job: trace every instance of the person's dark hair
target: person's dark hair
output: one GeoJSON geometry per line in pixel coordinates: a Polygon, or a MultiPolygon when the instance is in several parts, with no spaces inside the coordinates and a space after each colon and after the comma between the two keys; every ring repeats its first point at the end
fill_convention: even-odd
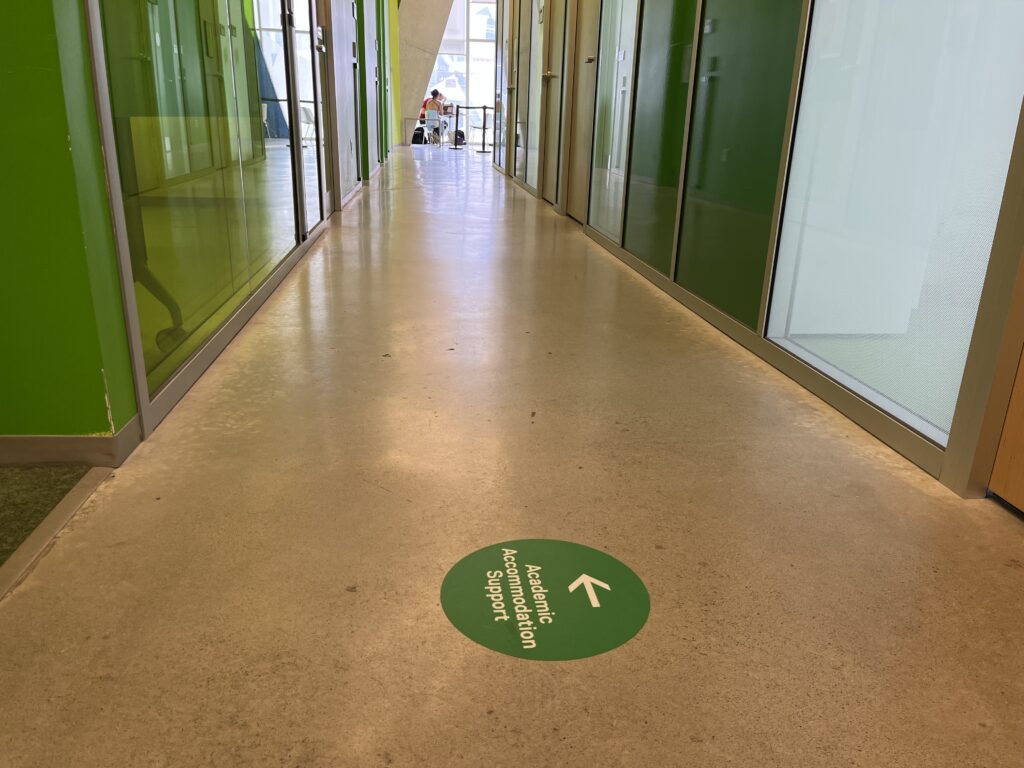
{"type": "Polygon", "coordinates": [[[431,92],[431,96],[436,99],[440,94],[439,90],[435,89],[434,88],[431,92]]]}

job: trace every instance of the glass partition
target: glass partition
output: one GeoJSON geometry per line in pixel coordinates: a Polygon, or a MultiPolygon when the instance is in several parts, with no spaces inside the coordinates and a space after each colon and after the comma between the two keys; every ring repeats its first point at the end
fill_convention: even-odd
{"type": "Polygon", "coordinates": [[[602,4],[593,151],[589,221],[591,226],[617,243],[621,242],[625,188],[626,163],[629,135],[637,14],[637,0],[606,0],[602,4]]]}
{"type": "Polygon", "coordinates": [[[494,101],[493,130],[494,148],[494,162],[501,170],[506,170],[506,122],[508,118],[508,107],[510,103],[506,87],[509,63],[509,32],[508,17],[511,0],[498,0],[498,10],[496,16],[496,35],[494,101]]]}
{"type": "Polygon", "coordinates": [[[245,218],[253,288],[257,287],[296,245],[293,178],[290,148],[290,123],[280,4],[262,0],[255,8],[244,0],[233,0],[250,30],[242,38],[241,52],[235,67],[235,82],[246,82],[249,92],[246,98],[247,109],[239,116],[246,126],[252,150],[243,160],[243,187],[245,218]],[[256,77],[247,77],[246,72],[255,72],[256,77]]]}
{"type": "Polygon", "coordinates": [[[705,0],[694,99],[692,109],[676,282],[749,327],[756,328],[759,318],[783,146],[789,97],[792,87],[803,0],[705,0]]]}
{"type": "Polygon", "coordinates": [[[534,0],[521,0],[518,4],[519,14],[517,28],[516,96],[514,151],[514,172],[516,177],[525,182],[527,170],[527,151],[526,147],[528,127],[531,50],[531,23],[533,14],[534,0]]]}
{"type": "Polygon", "coordinates": [[[528,110],[526,137],[526,182],[529,187],[537,189],[539,174],[539,162],[542,82],[545,39],[544,28],[545,0],[523,0],[524,3],[532,4],[531,25],[531,44],[529,62],[529,75],[528,110]]]}
{"type": "Polygon", "coordinates": [[[320,155],[320,144],[318,119],[319,109],[315,79],[314,58],[314,38],[310,5],[310,0],[293,0],[294,23],[293,38],[294,42],[295,78],[298,93],[304,206],[306,230],[310,231],[322,218],[321,184],[319,159],[320,155]]]}
{"type": "Polygon", "coordinates": [[[686,100],[689,87],[697,0],[646,0],[643,5],[630,166],[628,188],[628,201],[623,239],[625,249],[665,274],[669,276],[676,235],[675,228],[684,134],[686,100]]]}
{"type": "Polygon", "coordinates": [[[947,442],[990,253],[1024,89],[1024,58],[1020,55],[1024,24],[1024,2],[933,0],[836,0],[815,4],[768,330],[769,338],[942,446],[947,442]]]}
{"type": "Polygon", "coordinates": [[[100,0],[112,110],[130,256],[149,392],[156,392],[251,293],[261,280],[297,245],[287,99],[279,2],[245,0],[150,0],[146,2],[100,0]]]}

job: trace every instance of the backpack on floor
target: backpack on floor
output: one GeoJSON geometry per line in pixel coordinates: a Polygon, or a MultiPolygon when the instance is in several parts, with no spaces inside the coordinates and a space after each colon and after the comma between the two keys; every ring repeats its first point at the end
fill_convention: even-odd
{"type": "Polygon", "coordinates": [[[455,145],[460,146],[465,145],[466,141],[465,134],[461,129],[455,131],[455,145]]]}
{"type": "Polygon", "coordinates": [[[424,129],[421,125],[420,127],[415,128],[412,137],[411,144],[415,145],[424,143],[424,129]]]}

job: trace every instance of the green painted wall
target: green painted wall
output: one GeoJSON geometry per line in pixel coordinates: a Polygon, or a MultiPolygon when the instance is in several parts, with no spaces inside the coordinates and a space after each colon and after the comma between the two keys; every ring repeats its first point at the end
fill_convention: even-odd
{"type": "Polygon", "coordinates": [[[109,209],[107,202],[81,0],[16,3],[6,9],[4,44],[0,48],[0,102],[10,106],[0,124],[0,172],[4,180],[0,220],[4,237],[3,278],[0,282],[0,312],[5,326],[0,338],[0,435],[76,435],[109,434],[122,428],[136,413],[109,209]]]}
{"type": "Polygon", "coordinates": [[[802,0],[706,0],[704,7],[705,26],[701,38],[688,152],[677,282],[748,326],[757,326],[764,276],[769,254],[771,221],[775,200],[789,96],[793,77],[802,0]]]}

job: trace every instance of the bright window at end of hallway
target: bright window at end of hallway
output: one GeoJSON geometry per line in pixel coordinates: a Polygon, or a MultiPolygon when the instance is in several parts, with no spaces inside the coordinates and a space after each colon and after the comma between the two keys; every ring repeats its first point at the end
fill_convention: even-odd
{"type": "Polygon", "coordinates": [[[495,103],[495,84],[496,31],[498,9],[497,0],[455,0],[449,18],[424,98],[435,88],[442,93],[447,103],[468,109],[461,124],[470,141],[475,140],[471,132],[480,130],[482,123],[482,105],[493,110],[495,103]]]}
{"type": "Polygon", "coordinates": [[[948,440],[991,250],[1024,92],[1024,0],[826,0],[815,3],[768,329],[769,338],[941,446],[948,440]]]}

